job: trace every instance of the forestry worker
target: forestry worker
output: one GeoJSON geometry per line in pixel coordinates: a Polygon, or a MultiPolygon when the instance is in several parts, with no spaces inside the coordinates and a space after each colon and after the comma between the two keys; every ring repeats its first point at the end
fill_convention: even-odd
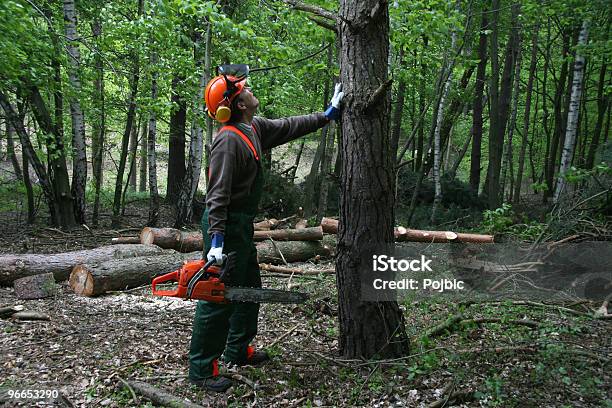
{"type": "MultiPolygon", "coordinates": [[[[236,264],[231,272],[230,281],[233,286],[250,287],[262,287],[256,250],[253,240],[253,221],[257,212],[263,185],[262,152],[318,130],[331,120],[336,120],[340,117],[341,84],[337,84],[331,104],[325,112],[272,120],[255,116],[259,102],[246,83],[247,65],[219,66],[219,75],[210,81],[205,90],[206,107],[210,116],[224,125],[218,131],[212,143],[206,201],[206,209],[201,223],[204,239],[204,252],[208,261],[215,260],[216,264],[221,265],[225,254],[236,251],[236,264]]],[[[250,344],[257,332],[259,304],[255,303],[224,304],[199,301],[195,312],[189,356],[189,381],[209,391],[223,392],[232,386],[232,380],[218,375],[218,360],[223,353],[225,363],[239,365],[260,365],[270,358],[264,350],[256,350],[250,344]]]]}

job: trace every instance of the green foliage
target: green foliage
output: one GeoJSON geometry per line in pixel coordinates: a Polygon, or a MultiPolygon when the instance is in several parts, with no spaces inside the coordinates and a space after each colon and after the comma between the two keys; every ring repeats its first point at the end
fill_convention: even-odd
{"type": "Polygon", "coordinates": [[[516,237],[527,241],[536,239],[547,225],[545,224],[529,220],[526,216],[521,217],[516,214],[510,204],[504,203],[501,207],[494,210],[484,210],[482,227],[487,233],[496,234],[503,234],[516,237]]]}

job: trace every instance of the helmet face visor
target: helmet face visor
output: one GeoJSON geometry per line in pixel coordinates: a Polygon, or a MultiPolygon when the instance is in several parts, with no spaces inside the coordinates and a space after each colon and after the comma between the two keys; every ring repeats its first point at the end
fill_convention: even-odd
{"type": "Polygon", "coordinates": [[[247,77],[249,73],[249,66],[246,64],[228,64],[224,65],[217,66],[217,75],[231,76],[235,77],[241,80],[247,77]]]}

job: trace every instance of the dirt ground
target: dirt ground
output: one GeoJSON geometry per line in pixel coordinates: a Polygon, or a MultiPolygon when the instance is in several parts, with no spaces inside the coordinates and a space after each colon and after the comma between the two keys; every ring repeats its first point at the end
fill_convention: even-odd
{"type": "MultiPolygon", "coordinates": [[[[338,350],[338,316],[334,275],[324,275],[288,278],[264,274],[264,286],[309,292],[311,298],[304,305],[262,305],[256,347],[267,348],[273,359],[264,367],[221,368],[238,379],[235,386],[223,395],[207,394],[190,385],[186,378],[194,302],[153,297],[148,287],[91,298],[77,297],[64,282],[53,299],[22,301],[16,299],[12,288],[0,288],[0,306],[22,304],[26,309],[49,313],[50,321],[0,320],[0,388],[7,390],[41,389],[58,390],[64,402],[48,400],[5,400],[2,406],[25,406],[126,407],[151,406],[149,402],[123,387],[123,380],[141,380],[206,407],[431,407],[435,406],[494,407],[612,407],[612,394],[609,362],[612,349],[610,320],[598,320],[591,317],[595,304],[583,303],[571,305],[572,313],[553,305],[484,304],[435,303],[423,301],[402,303],[408,333],[411,337],[411,355],[401,359],[365,362],[342,359],[338,350]],[[426,338],[423,333],[458,313],[465,320],[426,338]],[[475,323],[478,318],[502,318],[498,322],[475,323]],[[535,322],[534,326],[515,325],[520,318],[535,322]]],[[[128,207],[126,221],[121,230],[110,230],[105,220],[101,229],[81,228],[68,233],[38,225],[27,228],[15,213],[0,214],[3,232],[0,236],[0,252],[5,253],[49,253],[96,247],[108,243],[112,236],[135,235],[147,213],[135,204],[128,207]]],[[[330,267],[329,261],[320,264],[305,263],[292,266],[316,270],[330,267]]],[[[162,217],[169,224],[171,210],[164,207],[162,217]]]]}

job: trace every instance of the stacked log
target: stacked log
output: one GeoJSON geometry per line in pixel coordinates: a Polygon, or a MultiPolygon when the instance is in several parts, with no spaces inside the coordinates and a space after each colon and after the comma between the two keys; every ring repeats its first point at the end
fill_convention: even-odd
{"type": "Polygon", "coordinates": [[[53,254],[13,254],[0,256],[0,286],[9,286],[17,279],[28,276],[46,273],[53,273],[56,282],[64,281],[68,278],[74,266],[80,263],[95,263],[113,259],[121,259],[139,256],[160,254],[164,251],[160,247],[137,244],[122,244],[99,247],[87,250],[53,254]]]}
{"type": "Polygon", "coordinates": [[[173,249],[182,252],[192,252],[200,250],[201,252],[203,249],[203,243],[201,231],[187,232],[172,228],[158,228],[146,227],[141,231],[140,238],[141,244],[148,245],[154,245],[166,249],[173,249]]]}

